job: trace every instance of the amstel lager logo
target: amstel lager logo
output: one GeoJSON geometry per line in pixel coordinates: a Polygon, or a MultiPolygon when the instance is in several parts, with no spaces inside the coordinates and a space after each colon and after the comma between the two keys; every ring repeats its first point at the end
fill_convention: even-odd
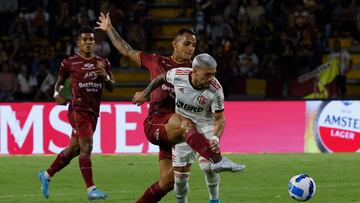
{"type": "Polygon", "coordinates": [[[360,101],[328,101],[322,103],[316,116],[314,126],[314,132],[317,144],[319,148],[322,152],[360,152],[360,101]]]}

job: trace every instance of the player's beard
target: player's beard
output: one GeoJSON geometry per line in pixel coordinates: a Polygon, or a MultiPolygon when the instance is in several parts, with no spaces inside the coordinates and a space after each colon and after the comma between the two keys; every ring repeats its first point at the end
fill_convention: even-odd
{"type": "Polygon", "coordinates": [[[90,46],[88,45],[84,47],[83,53],[88,57],[92,56],[93,54],[93,46],[90,46]]]}
{"type": "Polygon", "coordinates": [[[85,47],[85,51],[88,53],[92,52],[93,50],[93,46],[89,45],[86,45],[85,47]]]}
{"type": "Polygon", "coordinates": [[[211,83],[207,81],[203,81],[205,82],[201,83],[201,88],[209,88],[210,84],[211,83]]]}
{"type": "Polygon", "coordinates": [[[191,60],[191,58],[193,54],[187,53],[185,51],[184,55],[184,59],[189,60],[191,60]]]}

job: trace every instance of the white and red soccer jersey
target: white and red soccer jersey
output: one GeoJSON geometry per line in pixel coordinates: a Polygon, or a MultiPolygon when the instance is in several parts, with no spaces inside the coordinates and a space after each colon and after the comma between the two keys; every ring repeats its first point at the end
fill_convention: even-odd
{"type": "Polygon", "coordinates": [[[109,61],[105,58],[97,56],[92,57],[88,59],[84,58],[78,54],[75,55],[63,60],[60,67],[59,74],[60,77],[65,78],[70,77],[71,88],[72,98],[69,108],[70,109],[80,110],[85,111],[90,111],[98,115],[99,111],[102,91],[102,87],[104,86],[104,80],[102,77],[98,77],[94,72],[97,65],[97,63],[101,63],[109,76],[112,76],[111,67],[109,61]]]}
{"type": "Polygon", "coordinates": [[[172,84],[174,87],[176,97],[175,100],[176,105],[175,110],[176,112],[185,117],[192,120],[198,127],[205,126],[210,126],[214,125],[214,112],[220,112],[224,110],[224,98],[223,91],[222,87],[216,78],[213,79],[209,87],[202,89],[198,89],[194,88],[191,82],[191,78],[192,68],[176,68],[169,70],[166,74],[166,81],[172,84]]]}
{"type": "MultiPolygon", "coordinates": [[[[149,113],[149,116],[161,116],[169,113],[173,113],[175,109],[174,104],[174,90],[172,84],[167,83],[154,90],[151,94],[149,113]]],[[[156,54],[149,54],[142,52],[140,54],[141,63],[141,67],[146,69],[150,72],[151,80],[155,78],[159,75],[171,69],[181,67],[191,67],[191,62],[180,64],[176,63],[171,57],[167,57],[156,54]]]]}

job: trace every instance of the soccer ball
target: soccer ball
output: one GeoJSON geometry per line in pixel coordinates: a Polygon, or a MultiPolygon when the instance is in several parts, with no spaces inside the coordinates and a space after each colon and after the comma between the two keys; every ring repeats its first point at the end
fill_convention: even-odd
{"type": "Polygon", "coordinates": [[[294,199],[300,201],[306,201],[310,199],[314,196],[316,190],[316,186],[314,180],[309,176],[305,174],[300,174],[295,176],[294,176],[290,179],[288,189],[289,195],[294,199]]]}

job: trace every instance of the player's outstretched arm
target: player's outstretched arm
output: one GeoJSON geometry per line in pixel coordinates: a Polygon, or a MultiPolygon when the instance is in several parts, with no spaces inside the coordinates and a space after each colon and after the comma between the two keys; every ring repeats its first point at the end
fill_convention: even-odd
{"type": "Polygon", "coordinates": [[[116,31],[112,25],[111,22],[110,18],[109,13],[105,13],[107,14],[105,15],[101,12],[97,22],[98,26],[94,28],[96,29],[100,29],[106,32],[110,39],[112,43],[121,54],[127,57],[136,62],[139,67],[141,66],[140,53],[140,51],[133,49],[116,31]]]}
{"type": "Polygon", "coordinates": [[[165,74],[161,74],[151,81],[151,82],[143,91],[137,92],[135,94],[132,101],[133,103],[138,105],[139,106],[143,104],[150,96],[151,92],[161,85],[165,83],[166,81],[165,74]]]}
{"type": "Polygon", "coordinates": [[[224,130],[225,124],[225,119],[224,112],[217,112],[214,114],[215,119],[215,123],[213,131],[214,132],[214,136],[218,137],[219,138],[220,138],[224,130]]]}
{"type": "Polygon", "coordinates": [[[211,144],[212,150],[216,152],[220,152],[219,140],[224,130],[225,124],[225,119],[224,112],[217,112],[214,114],[215,118],[215,123],[213,131],[214,135],[210,140],[211,144]]]}

